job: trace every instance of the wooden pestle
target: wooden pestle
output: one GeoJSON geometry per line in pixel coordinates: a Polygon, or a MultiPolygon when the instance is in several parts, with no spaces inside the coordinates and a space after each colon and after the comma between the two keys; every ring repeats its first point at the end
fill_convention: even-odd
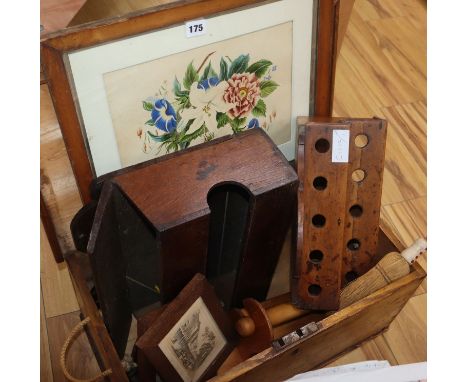
{"type": "MultiPolygon", "coordinates": [[[[375,266],[362,276],[350,283],[341,291],[340,302],[340,310],[360,300],[396,280],[410,273],[410,264],[414,262],[418,256],[426,250],[427,244],[425,240],[420,238],[415,241],[412,245],[400,253],[396,252],[391,252],[384,256],[375,266]]],[[[265,310],[267,318],[273,327],[283,324],[310,313],[312,311],[299,309],[289,303],[283,303],[265,310]]],[[[255,324],[253,319],[248,316],[247,312],[243,309],[243,317],[236,321],[236,331],[243,337],[251,336],[255,331],[255,324]]]]}

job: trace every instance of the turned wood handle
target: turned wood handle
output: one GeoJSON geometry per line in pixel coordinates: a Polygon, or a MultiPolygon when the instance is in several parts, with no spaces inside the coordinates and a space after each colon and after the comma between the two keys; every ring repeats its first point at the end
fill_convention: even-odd
{"type": "Polygon", "coordinates": [[[60,356],[60,366],[64,375],[69,381],[74,382],[96,382],[101,380],[105,378],[112,373],[112,369],[108,369],[102,372],[98,375],[92,378],[86,379],[79,379],[72,376],[69,372],[66,367],[66,357],[68,353],[70,346],[78,336],[81,332],[86,324],[90,323],[90,319],[91,318],[87,317],[77,324],[72,330],[68,336],[62,348],[60,356]]]}
{"type": "MultiPolygon", "coordinates": [[[[272,307],[266,310],[266,315],[271,324],[272,328],[277,326],[293,320],[311,312],[311,311],[299,309],[289,303],[284,303],[272,307]]],[[[255,331],[255,322],[250,316],[246,315],[236,321],[235,326],[238,333],[240,335],[243,337],[247,337],[252,335],[255,331]]]]}

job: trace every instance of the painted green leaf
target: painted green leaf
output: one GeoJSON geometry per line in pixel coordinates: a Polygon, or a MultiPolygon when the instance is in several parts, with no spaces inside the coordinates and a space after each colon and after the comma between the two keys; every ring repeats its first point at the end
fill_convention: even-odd
{"type": "Polygon", "coordinates": [[[210,68],[209,77],[210,78],[215,77],[219,78],[219,76],[217,72],[212,68],[210,68]]]}
{"type": "Polygon", "coordinates": [[[209,78],[209,74],[211,67],[211,62],[207,65],[209,66],[206,66],[204,71],[200,79],[200,81],[201,81],[205,80],[209,78]]]}
{"type": "Polygon", "coordinates": [[[190,92],[187,90],[182,90],[181,87],[180,83],[176,77],[173,84],[173,91],[176,97],[176,99],[181,106],[179,109],[182,108],[187,108],[191,106],[190,104],[189,97],[190,92]]]}
{"type": "Polygon", "coordinates": [[[208,66],[206,67],[200,80],[201,81],[214,77],[218,77],[218,75],[213,68],[210,61],[208,66]]]}
{"type": "Polygon", "coordinates": [[[220,81],[224,81],[227,80],[228,76],[228,65],[224,59],[225,58],[221,58],[220,63],[220,81]]]}
{"type": "MultiPolygon", "coordinates": [[[[191,106],[190,102],[189,97],[188,95],[183,95],[179,97],[176,97],[176,99],[179,103],[181,106],[181,108],[190,108],[191,106]]],[[[180,108],[179,109],[180,111],[180,108]]]]}
{"type": "Polygon", "coordinates": [[[168,144],[166,149],[166,153],[168,153],[172,151],[178,151],[178,146],[176,142],[172,142],[168,144]]]}
{"type": "Polygon", "coordinates": [[[152,111],[153,109],[153,104],[149,102],[145,101],[142,101],[143,104],[143,108],[148,111],[152,111]]]}
{"type": "Polygon", "coordinates": [[[217,124],[217,128],[220,128],[226,125],[230,120],[227,114],[225,113],[221,113],[217,112],[216,116],[217,124]]]}
{"type": "Polygon", "coordinates": [[[230,67],[228,77],[229,79],[233,74],[237,73],[241,73],[245,72],[248,66],[249,59],[249,55],[241,55],[233,61],[230,67]]]}
{"type": "Polygon", "coordinates": [[[189,91],[187,90],[181,90],[181,86],[180,83],[176,77],[173,84],[173,90],[176,97],[188,97],[189,95],[189,91]]]}
{"type": "Polygon", "coordinates": [[[230,122],[233,132],[236,133],[241,132],[244,128],[245,130],[245,125],[247,118],[245,117],[243,118],[236,118],[232,120],[230,120],[230,122]]]}
{"type": "Polygon", "coordinates": [[[150,119],[144,123],[147,125],[154,126],[155,124],[155,122],[151,119],[150,119]]]}
{"type": "Polygon", "coordinates": [[[184,134],[188,131],[190,127],[193,123],[196,120],[194,119],[190,119],[187,123],[185,127],[184,126],[183,134],[184,134]]]}
{"type": "Polygon", "coordinates": [[[183,143],[184,142],[189,142],[197,138],[202,135],[205,131],[206,128],[204,123],[203,125],[192,133],[184,135],[180,140],[179,142],[183,143]]]}
{"type": "Polygon", "coordinates": [[[252,114],[257,117],[263,116],[264,118],[266,115],[266,106],[265,102],[261,99],[260,99],[255,106],[252,111],[252,114]]]}
{"type": "Polygon", "coordinates": [[[188,90],[190,90],[191,85],[199,79],[199,76],[195,69],[193,65],[193,63],[190,63],[187,68],[183,81],[184,87],[188,90]]]}
{"type": "Polygon", "coordinates": [[[148,136],[155,141],[160,142],[165,142],[169,140],[172,136],[172,134],[166,134],[159,136],[154,134],[149,131],[147,131],[148,136]]]}
{"type": "Polygon", "coordinates": [[[250,73],[254,73],[255,74],[257,78],[261,78],[267,71],[270,65],[271,67],[272,63],[273,62],[266,60],[262,59],[254,63],[247,68],[246,71],[250,73]]]}
{"type": "Polygon", "coordinates": [[[266,97],[276,90],[276,89],[279,85],[275,82],[270,80],[268,81],[263,81],[260,83],[261,97],[266,97]]]}
{"type": "Polygon", "coordinates": [[[176,76],[173,83],[173,91],[176,96],[177,96],[179,92],[180,94],[181,88],[181,87],[180,83],[177,78],[176,76]]]}

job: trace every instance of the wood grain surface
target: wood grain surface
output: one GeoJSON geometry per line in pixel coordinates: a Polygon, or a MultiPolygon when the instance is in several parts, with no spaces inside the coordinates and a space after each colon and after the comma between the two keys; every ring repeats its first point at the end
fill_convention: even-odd
{"type": "Polygon", "coordinates": [[[68,26],[76,26],[82,24],[104,19],[108,19],[126,15],[135,12],[160,5],[172,3],[178,0],[87,0],[71,20],[68,24],[68,26]]]}
{"type": "Polygon", "coordinates": [[[110,337],[101,315],[90,293],[87,281],[89,265],[89,258],[87,254],[76,251],[70,251],[65,255],[65,259],[72,275],[72,279],[78,302],[80,311],[82,315],[82,319],[89,318],[89,322],[85,328],[88,343],[91,344],[97,363],[102,371],[111,369],[112,373],[108,376],[109,382],[128,382],[127,376],[121,364],[120,359],[110,337]]]}
{"type": "MultiPolygon", "coordinates": [[[[418,198],[398,203],[384,206],[382,209],[382,219],[390,223],[397,234],[399,238],[405,245],[409,245],[414,242],[418,237],[427,237],[426,225],[427,227],[427,219],[426,212],[427,208],[426,197],[420,197],[418,198]]],[[[418,263],[427,271],[427,252],[418,259],[418,263]]],[[[422,284],[415,294],[425,293],[427,289],[427,280],[424,280],[422,284]]]]}
{"type": "Polygon", "coordinates": [[[253,129],[240,134],[221,138],[186,150],[182,153],[165,156],[136,167],[105,176],[111,178],[146,217],[156,229],[163,231],[209,212],[207,197],[209,191],[217,184],[228,182],[236,183],[244,186],[252,195],[256,196],[297,181],[296,173],[264,131],[260,129],[253,129]],[[157,203],[162,194],[169,196],[178,194],[172,198],[170,203],[157,203]],[[151,189],[150,193],[140,192],[145,188],[151,189]],[[164,181],[170,176],[171,182],[164,181]],[[177,170],[177,176],[172,175],[177,170]]]}
{"type": "Polygon", "coordinates": [[[388,331],[383,334],[385,339],[392,351],[398,364],[403,364],[426,361],[427,357],[427,294],[422,294],[412,298],[397,317],[390,327],[388,331]]]}
{"type": "MultiPolygon", "coordinates": [[[[87,143],[82,133],[79,115],[73,93],[73,87],[69,82],[66,59],[67,53],[80,49],[135,35],[152,31],[201,17],[205,17],[235,10],[244,7],[261,5],[266,0],[226,0],[222,2],[214,0],[181,0],[168,2],[155,7],[117,18],[101,20],[75,27],[71,27],[58,32],[44,35],[41,39],[41,60],[44,76],[48,84],[78,187],[83,202],[88,202],[91,198],[89,187],[91,182],[95,177],[95,173],[87,143]]],[[[336,46],[339,8],[338,3],[331,0],[322,0],[318,3],[318,10],[314,13],[319,19],[317,34],[313,36],[311,49],[314,61],[311,65],[311,77],[309,99],[309,108],[311,115],[330,116],[332,109],[336,55],[336,46]]]]}
{"type": "Polygon", "coordinates": [[[265,350],[247,361],[212,379],[211,382],[232,381],[246,381],[257,380],[280,381],[290,377],[295,374],[321,366],[333,356],[341,351],[347,351],[358,343],[378,334],[387,327],[395,316],[400,312],[408,298],[413,294],[426,274],[419,266],[412,273],[391,284],[360,301],[326,318],[320,322],[322,326],[319,331],[308,337],[298,339],[294,346],[286,345],[278,351],[273,348],[265,350]],[[341,335],[346,332],[346,336],[341,335]],[[324,342],[328,346],[323,346],[324,342]]]}
{"type": "Polygon", "coordinates": [[[80,9],[86,2],[86,0],[42,0],[40,3],[40,21],[43,28],[42,33],[50,33],[65,28],[80,9]]]}
{"type": "Polygon", "coordinates": [[[316,121],[300,118],[297,148],[297,165],[298,175],[301,182],[298,194],[298,227],[296,260],[294,265],[291,286],[294,304],[301,308],[331,310],[337,309],[339,302],[339,291],[345,284],[368,271],[376,262],[375,256],[377,251],[386,137],[386,122],[378,119],[321,119],[316,121]],[[349,130],[349,160],[344,163],[334,163],[332,157],[335,130],[349,130]],[[362,172],[362,180],[355,177],[358,171],[362,172]]]}
{"type": "Polygon", "coordinates": [[[41,222],[43,226],[45,232],[47,236],[47,239],[50,245],[51,251],[57,263],[63,262],[63,256],[61,247],[58,238],[56,230],[54,225],[48,208],[44,200],[44,198],[41,191],[40,196],[40,210],[41,222]]]}
{"type": "Polygon", "coordinates": [[[80,209],[82,205],[73,173],[57,120],[47,85],[41,85],[40,88],[40,133],[41,131],[40,140],[41,144],[40,157],[41,185],[41,193],[50,216],[50,221],[54,226],[62,254],[74,248],[70,232],[69,225],[74,214],[80,209]]]}
{"type": "Polygon", "coordinates": [[[203,275],[197,273],[193,278],[173,301],[169,303],[159,317],[145,332],[137,341],[136,345],[144,354],[162,377],[168,381],[182,381],[184,380],[172,363],[170,363],[159,345],[174,326],[184,324],[178,322],[200,297],[214,321],[223,335],[226,342],[214,359],[206,368],[198,380],[202,380],[215,375],[217,369],[232,350],[237,340],[237,336],[230,318],[224,310],[212,287],[203,275]]]}
{"type": "Polygon", "coordinates": [[[292,215],[292,207],[297,186],[297,175],[271,140],[263,131],[256,129],[229,137],[225,137],[189,149],[182,153],[172,154],[135,167],[133,171],[122,170],[104,177],[110,178],[161,235],[161,265],[162,277],[160,285],[163,301],[171,298],[188,282],[195,272],[202,272],[205,266],[208,243],[208,227],[210,211],[206,196],[218,185],[232,184],[243,188],[249,195],[249,211],[240,249],[239,265],[232,300],[224,302],[229,305],[239,305],[244,297],[253,297],[261,300],[265,298],[292,215]],[[160,203],[160,195],[166,195],[166,203],[160,203]],[[165,181],[168,176],[172,177],[170,183],[165,181]],[[152,192],[140,192],[149,188],[152,192]],[[180,254],[178,259],[174,257],[174,253],[180,254]],[[272,226],[271,221],[277,222],[272,226]]]}
{"type": "MultiPolygon", "coordinates": [[[[356,0],[349,23],[350,27],[343,41],[341,51],[337,61],[337,69],[335,81],[334,114],[339,116],[364,117],[376,116],[389,119],[386,156],[393,159],[392,163],[387,160],[383,191],[383,219],[393,223],[393,227],[397,233],[411,232],[414,226],[415,232],[426,233],[425,216],[426,174],[420,171],[413,172],[415,168],[412,155],[421,149],[425,159],[426,99],[425,93],[426,81],[426,2],[421,0],[356,0]],[[410,78],[418,78],[413,71],[418,71],[422,74],[418,83],[413,82],[412,88],[419,87],[413,93],[417,96],[413,102],[407,103],[397,100],[389,106],[381,103],[375,93],[385,91],[391,77],[395,77],[394,70],[387,74],[386,68],[400,62],[405,62],[405,55],[408,65],[397,67],[400,72],[395,86],[405,83],[410,83],[410,78]],[[394,139],[392,130],[417,138],[413,142],[405,139],[406,152],[410,151],[411,155],[401,153],[402,148],[399,139],[394,139]],[[406,110],[397,123],[391,121],[391,115],[384,108],[398,108],[406,110]],[[367,56],[380,56],[380,61],[372,60],[379,65],[372,67],[366,64],[367,56]],[[408,218],[414,219],[413,210],[418,210],[417,214],[422,215],[423,219],[418,218],[408,224],[408,218]],[[376,40],[373,30],[377,29],[382,39],[376,40]],[[414,135],[413,128],[422,129],[423,133],[414,135]],[[410,207],[403,201],[408,199],[416,206],[410,207]],[[361,29],[357,34],[357,23],[361,29]],[[388,171],[389,163],[392,171],[388,171]]],[[[407,352],[403,340],[388,342],[381,334],[355,350],[334,361],[333,365],[384,358],[395,364],[397,359],[391,354],[405,352],[407,362],[416,362],[424,356],[426,342],[420,335],[414,336],[412,345],[407,352]]],[[[57,299],[55,304],[59,311],[67,311],[68,300],[73,297],[73,292],[65,299],[61,298],[63,291],[58,288],[51,288],[43,300],[57,299]]],[[[422,318],[424,305],[419,300],[412,308],[418,313],[414,316],[420,328],[425,328],[425,322],[422,318]]],[[[278,277],[270,297],[288,291],[281,282],[284,278],[278,277]]],[[[282,264],[276,274],[287,273],[289,251],[283,251],[282,264]]],[[[55,337],[57,326],[48,326],[48,337],[55,337]]],[[[55,278],[55,268],[47,269],[40,275],[49,277],[49,272],[55,278]]],[[[41,86],[41,118],[44,113],[42,97],[46,94],[41,86]]],[[[76,369],[83,368],[82,363],[73,365],[76,369]]],[[[395,332],[394,340],[403,334],[395,332]]],[[[65,149],[59,154],[67,158],[65,149]]],[[[413,297],[407,305],[413,305],[413,297]]],[[[86,375],[93,375],[92,370],[86,375]]],[[[51,253],[47,255],[53,260],[51,253]]],[[[41,132],[43,128],[41,119],[41,132]]]]}
{"type": "Polygon", "coordinates": [[[49,347],[49,342],[48,329],[46,320],[44,307],[42,295],[42,289],[40,292],[40,380],[44,382],[52,382],[53,380],[52,368],[51,363],[49,347]]]}
{"type": "MultiPolygon", "coordinates": [[[[356,0],[337,63],[334,115],[377,116],[388,120],[388,132],[381,216],[408,246],[415,238],[426,236],[426,49],[426,2],[422,0],[378,0],[374,1],[356,0]],[[373,67],[369,68],[369,62],[373,62],[373,67]],[[398,92],[406,96],[396,96],[398,92]]],[[[404,339],[406,329],[402,321],[402,331],[394,331],[394,339],[391,343],[383,336],[379,336],[380,341],[373,340],[381,351],[389,347],[393,354],[406,354],[405,362],[416,362],[426,359],[426,342],[424,334],[426,326],[425,305],[421,302],[426,292],[426,279],[415,293],[419,301],[414,302],[415,298],[410,299],[407,306],[414,310],[413,321],[417,322],[419,334],[413,336],[411,347],[407,350],[404,339]]],[[[355,350],[352,359],[358,361],[375,359],[375,355],[355,350]]],[[[418,259],[418,263],[426,270],[427,254],[418,259]]],[[[336,360],[334,364],[345,364],[349,360],[345,357],[336,360]]],[[[396,323],[389,326],[391,332],[396,323]]]]}
{"type": "Polygon", "coordinates": [[[55,261],[43,227],[41,226],[40,240],[41,272],[41,285],[46,317],[48,318],[72,312],[78,310],[78,306],[71,282],[68,270],[65,263],[61,263],[57,264],[55,261]]]}
{"type": "MultiPolygon", "coordinates": [[[[68,335],[71,331],[81,320],[79,312],[72,312],[60,316],[48,318],[47,323],[49,338],[50,356],[52,367],[54,382],[68,382],[61,369],[59,363],[60,353],[63,345],[68,335]]],[[[74,377],[83,379],[92,377],[100,372],[100,370],[86,336],[83,332],[73,344],[69,352],[67,365],[69,370],[74,377]]]]}
{"type": "MultiPolygon", "coordinates": [[[[91,256],[95,283],[105,322],[119,354],[123,356],[132,313],[159,300],[164,303],[173,299],[197,272],[205,272],[212,237],[208,233],[209,224],[213,223],[208,202],[209,196],[218,185],[235,185],[248,193],[248,218],[237,231],[239,246],[237,255],[233,261],[233,269],[219,269],[220,276],[234,274],[224,283],[216,283],[218,275],[207,275],[213,278],[217,293],[223,297],[227,288],[233,292],[223,301],[226,307],[238,306],[244,298],[251,296],[260,300],[265,298],[287,230],[290,225],[297,186],[297,174],[264,131],[256,129],[234,136],[226,137],[104,176],[105,181],[101,192],[87,249],[91,256]],[[145,298],[143,291],[158,289],[158,294],[145,298]],[[161,204],[161,195],[166,197],[161,204]]],[[[222,259],[231,255],[222,250],[215,255],[222,259]]],[[[230,228],[224,228],[226,237],[230,228]]],[[[229,225],[221,220],[220,224],[229,225]]]]}

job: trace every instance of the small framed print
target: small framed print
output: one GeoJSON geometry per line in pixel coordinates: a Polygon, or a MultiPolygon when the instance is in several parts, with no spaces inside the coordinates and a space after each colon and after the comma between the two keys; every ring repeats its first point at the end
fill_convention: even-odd
{"type": "Polygon", "coordinates": [[[336,26],[336,2],[329,0],[175,0],[166,4],[130,16],[87,24],[44,36],[41,42],[41,58],[60,125],[82,199],[88,202],[90,182],[93,178],[223,136],[254,128],[265,129],[289,161],[294,159],[296,117],[300,115],[328,116],[331,112],[336,26]]]}
{"type": "Polygon", "coordinates": [[[230,353],[234,346],[236,337],[232,324],[227,314],[223,309],[211,286],[203,275],[197,274],[178,296],[167,307],[148,330],[138,339],[136,346],[145,356],[164,380],[172,381],[195,382],[209,378],[215,374],[218,368],[230,353]]]}

